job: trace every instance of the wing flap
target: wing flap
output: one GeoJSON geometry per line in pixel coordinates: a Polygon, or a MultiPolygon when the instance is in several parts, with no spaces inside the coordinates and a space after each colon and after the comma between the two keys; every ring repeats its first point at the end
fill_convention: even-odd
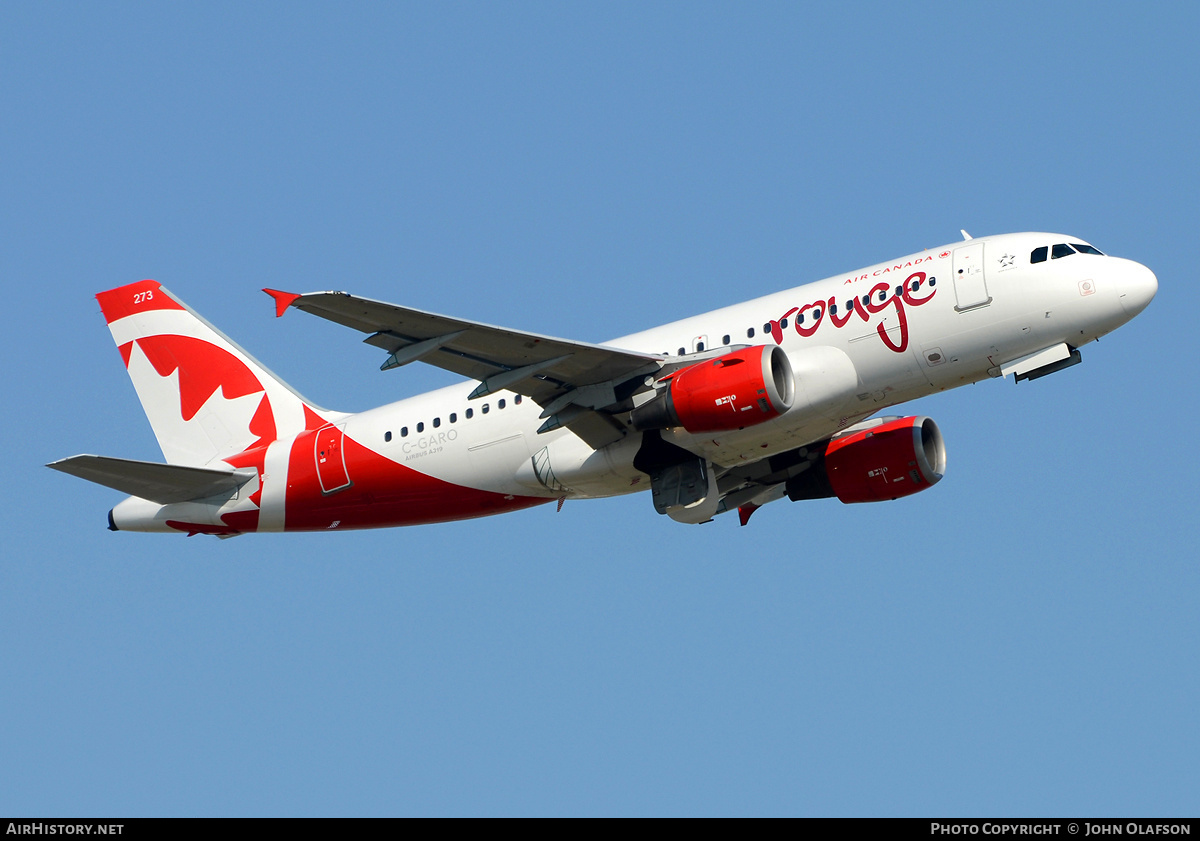
{"type": "Polygon", "coordinates": [[[89,455],[77,455],[45,465],[51,468],[128,494],[162,504],[168,504],[221,496],[229,497],[235,494],[241,486],[257,475],[255,470],[246,468],[237,471],[201,468],[89,455]]]}

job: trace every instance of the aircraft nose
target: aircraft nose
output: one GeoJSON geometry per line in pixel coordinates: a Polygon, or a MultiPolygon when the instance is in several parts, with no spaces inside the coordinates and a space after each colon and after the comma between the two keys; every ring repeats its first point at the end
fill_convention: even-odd
{"type": "Polygon", "coordinates": [[[1122,307],[1131,319],[1146,308],[1158,290],[1158,280],[1150,269],[1138,263],[1130,261],[1123,268],[1118,285],[1118,294],[1122,307]]]}

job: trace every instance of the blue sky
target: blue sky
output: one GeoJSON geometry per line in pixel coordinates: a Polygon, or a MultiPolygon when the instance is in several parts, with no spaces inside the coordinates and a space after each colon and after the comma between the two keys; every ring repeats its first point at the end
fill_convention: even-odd
{"type": "Polygon", "coordinates": [[[5,542],[0,583],[0,813],[60,815],[671,814],[1184,816],[1200,808],[1200,641],[1195,422],[1197,165],[1200,11],[1192,4],[350,4],[5,4],[0,7],[0,267],[10,457],[3,461],[5,542]],[[107,533],[104,514],[121,496],[40,466],[73,453],[161,458],[92,295],[147,276],[159,280],[310,398],[334,409],[359,410],[454,381],[447,373],[413,366],[385,374],[358,334],[295,312],[278,321],[260,288],[332,289],[594,342],[957,239],[959,227],[978,235],[1024,230],[1064,231],[1151,266],[1161,280],[1158,298],[1137,320],[1084,351],[1084,364],[1035,383],[987,382],[909,404],[936,419],[948,440],[949,475],[930,492],[888,504],[774,503],[741,529],[734,518],[689,528],[656,515],[646,495],[549,507],[468,523],[369,532],[209,539],[107,533]]]}

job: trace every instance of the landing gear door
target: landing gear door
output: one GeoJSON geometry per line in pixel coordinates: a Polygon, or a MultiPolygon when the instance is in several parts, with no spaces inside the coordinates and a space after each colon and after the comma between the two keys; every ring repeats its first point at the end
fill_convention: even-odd
{"type": "Polygon", "coordinates": [[[953,251],[953,277],[956,299],[956,311],[961,312],[982,307],[990,304],[992,299],[987,290],[984,267],[984,244],[980,242],[961,246],[953,251]]]}

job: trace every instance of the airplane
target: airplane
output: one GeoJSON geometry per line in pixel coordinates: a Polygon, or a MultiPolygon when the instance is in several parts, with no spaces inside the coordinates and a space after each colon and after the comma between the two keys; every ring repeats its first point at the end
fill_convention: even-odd
{"type": "Polygon", "coordinates": [[[251,532],[333,531],[457,521],[572,499],[607,497],[649,490],[655,511],[683,524],[699,524],[736,509],[742,526],[759,507],[785,497],[793,501],[834,497],[847,504],[891,500],[925,490],[940,481],[946,470],[945,440],[932,418],[880,414],[905,401],[990,378],[1038,379],[1081,362],[1080,348],[1134,318],[1158,291],[1156,275],[1140,263],[1104,254],[1080,238],[1050,233],[1021,233],[975,238],[963,231],[963,240],[741,303],[596,345],[509,329],[329,291],[300,294],[268,289],[278,317],[293,308],[355,329],[384,354],[383,371],[421,361],[461,375],[468,381],[357,413],[333,412],[307,400],[157,282],[148,279],[99,293],[97,299],[167,463],[78,454],[46,466],[130,494],[107,514],[110,530],[234,536],[251,532]]]}

